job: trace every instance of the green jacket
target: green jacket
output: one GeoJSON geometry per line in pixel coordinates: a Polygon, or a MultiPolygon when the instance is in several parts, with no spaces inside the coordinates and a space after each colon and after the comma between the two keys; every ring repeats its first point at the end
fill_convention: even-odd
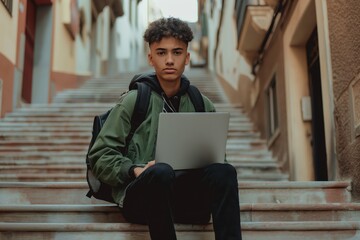
{"type": "MultiPolygon", "coordinates": [[[[112,195],[114,200],[122,208],[126,188],[133,179],[128,170],[133,166],[140,165],[144,165],[148,162],[154,160],[159,115],[162,111],[163,107],[163,99],[161,95],[162,89],[155,78],[152,83],[153,85],[147,114],[145,119],[135,132],[129,144],[127,154],[123,155],[120,150],[125,147],[126,138],[130,132],[131,126],[131,118],[135,104],[137,95],[137,90],[132,90],[122,96],[108,117],[95,142],[89,153],[90,162],[94,165],[92,166],[94,175],[103,182],[109,184],[113,189],[112,195]]],[[[185,89],[189,84],[188,79],[182,79],[180,94],[180,99],[179,112],[195,112],[194,107],[185,89]]],[[[214,106],[210,100],[203,95],[205,107],[205,111],[210,112],[215,110],[214,106]]]]}

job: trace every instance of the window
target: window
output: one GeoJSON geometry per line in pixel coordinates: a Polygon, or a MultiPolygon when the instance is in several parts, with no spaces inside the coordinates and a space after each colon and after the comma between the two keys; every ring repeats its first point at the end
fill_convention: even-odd
{"type": "Polygon", "coordinates": [[[86,34],[86,29],[85,27],[86,23],[84,9],[82,8],[79,12],[79,33],[82,41],[85,41],[86,37],[85,38],[86,34]]]}
{"type": "Polygon", "coordinates": [[[235,9],[234,17],[235,17],[237,32],[237,36],[239,40],[240,36],[240,35],[244,18],[245,18],[246,8],[248,1],[246,0],[236,0],[235,2],[234,11],[235,9]]]}
{"type": "Polygon", "coordinates": [[[276,81],[276,76],[274,75],[272,79],[266,92],[267,108],[268,135],[268,139],[271,139],[278,128],[278,115],[277,108],[278,110],[277,101],[276,81]]]}
{"type": "Polygon", "coordinates": [[[11,17],[12,15],[12,11],[13,1],[11,0],[1,0],[1,1],[9,13],[11,17]]]}

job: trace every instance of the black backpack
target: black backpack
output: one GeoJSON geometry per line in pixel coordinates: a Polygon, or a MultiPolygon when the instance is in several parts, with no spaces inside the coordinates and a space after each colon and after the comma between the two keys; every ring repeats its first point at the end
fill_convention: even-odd
{"type": "MultiPolygon", "coordinates": [[[[89,190],[86,196],[90,198],[93,196],[97,199],[103,200],[114,203],[112,196],[112,190],[111,186],[107,184],[102,182],[93,175],[89,157],[88,156],[89,152],[93,145],[100,131],[104,124],[112,109],[112,108],[105,113],[94,117],[92,133],[92,137],[89,145],[88,152],[86,156],[87,173],[86,176],[89,190]]],[[[137,82],[136,80],[139,75],[136,75],[131,82],[129,86],[129,90],[136,89],[138,92],[133,114],[131,118],[131,129],[129,134],[126,139],[126,146],[127,146],[136,130],[145,119],[148,108],[151,92],[152,91],[150,86],[143,82],[137,82]]],[[[194,86],[190,85],[187,91],[197,113],[198,112],[205,112],[204,102],[201,94],[199,90],[194,86]]],[[[121,149],[122,154],[126,154],[127,149],[121,149]]]]}

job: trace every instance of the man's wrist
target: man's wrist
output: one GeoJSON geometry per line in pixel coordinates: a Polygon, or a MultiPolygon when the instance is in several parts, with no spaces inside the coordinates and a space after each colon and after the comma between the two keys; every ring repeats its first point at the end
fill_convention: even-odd
{"type": "Polygon", "coordinates": [[[133,173],[135,177],[135,178],[139,176],[142,172],[143,167],[141,167],[135,166],[133,169],[133,173]]]}
{"type": "Polygon", "coordinates": [[[134,170],[134,169],[138,166],[134,165],[129,168],[129,172],[128,172],[130,177],[132,180],[136,178],[134,170]]]}

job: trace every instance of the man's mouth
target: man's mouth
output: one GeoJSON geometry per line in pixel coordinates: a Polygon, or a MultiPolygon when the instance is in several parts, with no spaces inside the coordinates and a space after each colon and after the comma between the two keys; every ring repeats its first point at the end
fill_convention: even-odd
{"type": "Polygon", "coordinates": [[[166,74],[172,74],[176,72],[176,69],[172,68],[165,68],[164,71],[166,74]]]}

